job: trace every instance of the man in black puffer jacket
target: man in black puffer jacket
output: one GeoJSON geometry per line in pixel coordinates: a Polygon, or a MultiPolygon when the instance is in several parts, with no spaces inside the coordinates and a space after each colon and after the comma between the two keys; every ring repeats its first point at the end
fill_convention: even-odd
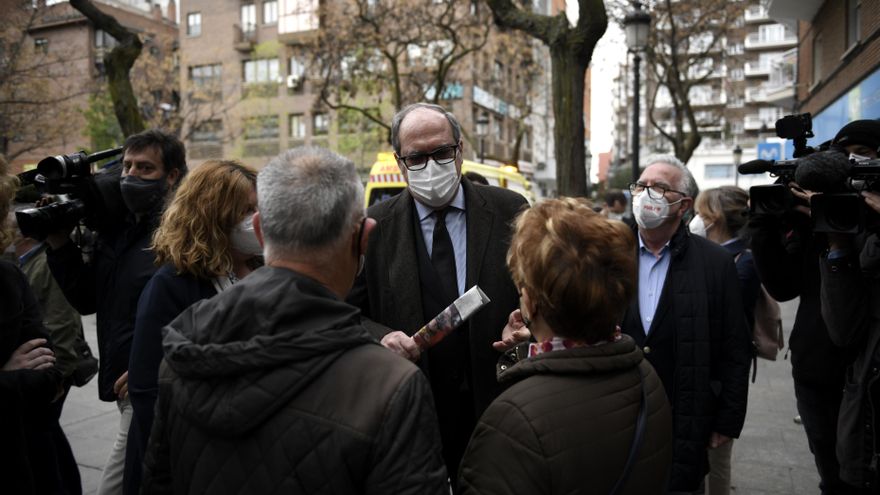
{"type": "Polygon", "coordinates": [[[623,331],[633,337],[661,379],[673,409],[674,432],[673,463],[669,485],[669,493],[692,493],[698,491],[708,470],[707,448],[723,448],[731,439],[738,437],[744,424],[748,395],[748,373],[751,356],[750,336],[742,308],[739,281],[732,256],[722,247],[689,233],[682,220],[697,193],[696,185],[689,171],[674,157],[664,156],[648,160],[648,165],[638,181],[632,185],[634,215],[638,225],[639,286],[637,296],[629,306],[621,326],[623,331]]]}
{"type": "Polygon", "coordinates": [[[368,235],[376,221],[364,217],[362,187],[352,162],[320,148],[298,148],[284,153],[269,163],[258,176],[258,212],[254,217],[254,228],[263,241],[266,265],[218,296],[193,305],[164,329],[165,360],[160,371],[157,411],[146,459],[143,493],[293,493],[434,494],[449,493],[430,387],[416,366],[381,346],[360,323],[359,310],[343,301],[359,270],[368,235]]]}

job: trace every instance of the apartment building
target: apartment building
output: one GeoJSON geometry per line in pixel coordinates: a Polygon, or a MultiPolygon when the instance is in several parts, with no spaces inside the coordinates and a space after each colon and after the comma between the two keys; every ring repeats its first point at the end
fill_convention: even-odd
{"type": "MultiPolygon", "coordinates": [[[[83,113],[89,108],[89,96],[100,90],[104,81],[103,54],[115,45],[115,40],[106,33],[95,28],[88,20],[65,1],[55,0],[41,0],[32,4],[32,12],[20,11],[21,2],[0,0],[0,8],[8,15],[7,22],[19,22],[14,16],[23,16],[32,19],[25,23],[24,49],[36,54],[29,65],[35,73],[41,73],[40,84],[48,80],[43,96],[47,104],[35,106],[32,110],[36,120],[45,114],[62,116],[63,120],[40,127],[6,129],[4,148],[12,159],[13,172],[34,166],[39,160],[48,156],[68,153],[83,149],[92,149],[94,144],[84,132],[86,120],[83,113]],[[42,145],[34,147],[31,132],[35,133],[42,145]]],[[[124,26],[140,34],[144,42],[142,56],[159,58],[174,55],[166,52],[169,39],[173,51],[173,40],[177,35],[174,0],[170,2],[167,12],[146,0],[93,0],[98,9],[114,17],[124,26]]],[[[161,111],[157,108],[143,108],[144,112],[161,111]]]]}
{"type": "MultiPolygon", "coordinates": [[[[211,158],[237,158],[257,168],[282,150],[301,145],[326,146],[351,158],[365,178],[378,152],[390,150],[387,131],[353,112],[335,111],[322,104],[318,97],[318,79],[310,67],[309,42],[323,29],[318,0],[182,0],[180,4],[180,72],[183,113],[198,116],[186,142],[191,162],[196,163],[211,158]]],[[[525,110],[511,92],[520,84],[517,60],[494,58],[485,50],[466,58],[457,69],[442,95],[442,103],[457,115],[463,126],[466,158],[500,164],[509,161],[519,137],[520,145],[517,164],[525,174],[534,170],[536,136],[533,127],[541,117],[525,110]],[[520,125],[527,114],[524,128],[520,125]]],[[[414,45],[406,54],[408,65],[416,65],[426,54],[414,45]]],[[[381,114],[389,120],[392,112],[386,100],[381,114]]]]}
{"type": "MultiPolygon", "coordinates": [[[[767,176],[738,176],[735,171],[733,150],[738,146],[742,150],[741,161],[747,161],[758,157],[758,145],[770,142],[773,148],[782,144],[775,137],[774,122],[790,111],[793,100],[790,76],[796,57],[792,51],[798,41],[793,29],[770,18],[765,7],[759,0],[745,0],[728,4],[737,8],[737,16],[726,26],[719,41],[711,45],[711,36],[704,33],[693,33],[682,57],[701,55],[699,63],[688,65],[687,80],[704,80],[692,88],[688,96],[703,140],[687,163],[701,188],[735,183],[742,187],[768,182],[767,176]]],[[[613,93],[615,104],[614,124],[616,132],[612,170],[620,168],[620,173],[630,175],[631,134],[632,70],[628,60],[620,69],[613,93]]],[[[649,99],[654,95],[656,73],[646,63],[642,64],[642,84],[641,93],[643,113],[640,117],[641,159],[655,153],[672,153],[673,146],[652,124],[647,113],[652,109],[649,99]]],[[[653,107],[652,117],[667,133],[674,134],[675,110],[669,93],[660,86],[653,107]]],[[[686,3],[689,9],[699,11],[700,1],[686,3]]],[[[664,29],[663,25],[652,25],[652,29],[664,29]]],[[[685,132],[691,131],[686,123],[685,132]]]]}
{"type": "Polygon", "coordinates": [[[869,0],[771,0],[768,7],[771,18],[797,29],[797,54],[799,62],[796,72],[791,73],[798,112],[812,113],[815,138],[809,142],[815,145],[832,138],[840,128],[852,120],[880,118],[880,2],[869,0]]]}

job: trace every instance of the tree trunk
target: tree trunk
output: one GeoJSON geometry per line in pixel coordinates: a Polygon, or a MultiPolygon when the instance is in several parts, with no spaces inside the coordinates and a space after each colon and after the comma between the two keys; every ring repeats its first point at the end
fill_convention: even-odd
{"type": "Polygon", "coordinates": [[[104,56],[104,62],[108,80],[108,85],[116,116],[124,136],[128,136],[143,131],[145,127],[136,97],[129,78],[130,70],[142,51],[142,43],[137,34],[124,27],[113,17],[102,12],[89,0],[70,0],[70,4],[90,21],[96,29],[100,29],[111,35],[120,43],[104,56]]]}
{"type": "Polygon", "coordinates": [[[587,191],[585,163],[585,158],[583,109],[584,103],[584,76],[587,66],[583,60],[578,60],[576,56],[577,52],[573,53],[564,46],[558,47],[554,46],[550,48],[551,56],[554,120],[554,138],[557,178],[557,191],[559,196],[586,196],[587,191]]]}

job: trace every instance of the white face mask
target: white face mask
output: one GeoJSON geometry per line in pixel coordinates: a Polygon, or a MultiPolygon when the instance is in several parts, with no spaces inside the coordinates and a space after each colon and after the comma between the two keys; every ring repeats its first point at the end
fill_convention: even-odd
{"type": "Polygon", "coordinates": [[[433,159],[429,159],[424,169],[416,171],[407,171],[407,179],[410,192],[419,201],[429,207],[438,208],[448,205],[454,197],[458,189],[460,178],[454,162],[446,165],[439,165],[433,159]]]}
{"type": "Polygon", "coordinates": [[[253,225],[253,214],[234,227],[230,235],[231,247],[243,254],[258,256],[263,254],[263,249],[256,236],[253,225]]]}
{"type": "Polygon", "coordinates": [[[623,213],[608,212],[608,218],[612,220],[617,220],[619,221],[623,219],[623,213]]]}
{"type": "Polygon", "coordinates": [[[689,229],[692,234],[705,238],[707,237],[707,231],[713,224],[706,225],[703,218],[699,215],[695,215],[691,221],[689,225],[689,229]]]}
{"type": "Polygon", "coordinates": [[[664,220],[671,217],[669,214],[670,205],[678,203],[682,200],[679,200],[670,204],[664,196],[659,199],[654,199],[649,196],[646,188],[634,198],[633,205],[633,214],[640,228],[650,230],[658,227],[662,225],[664,220]]]}

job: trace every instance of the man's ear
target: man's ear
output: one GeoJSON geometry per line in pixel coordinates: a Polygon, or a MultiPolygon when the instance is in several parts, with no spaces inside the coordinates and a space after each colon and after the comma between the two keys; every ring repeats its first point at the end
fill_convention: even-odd
{"type": "Polygon", "coordinates": [[[252,221],[254,229],[254,232],[261,246],[265,249],[265,246],[262,231],[260,212],[258,211],[254,213],[252,221]]]}
{"type": "Polygon", "coordinates": [[[166,175],[167,184],[169,189],[174,189],[179,182],[180,176],[180,169],[174,168],[169,171],[166,175]]]}
{"type": "Polygon", "coordinates": [[[367,251],[369,240],[370,234],[377,225],[377,221],[375,219],[367,217],[364,223],[364,226],[359,239],[360,245],[360,253],[365,254],[367,251]]]}

